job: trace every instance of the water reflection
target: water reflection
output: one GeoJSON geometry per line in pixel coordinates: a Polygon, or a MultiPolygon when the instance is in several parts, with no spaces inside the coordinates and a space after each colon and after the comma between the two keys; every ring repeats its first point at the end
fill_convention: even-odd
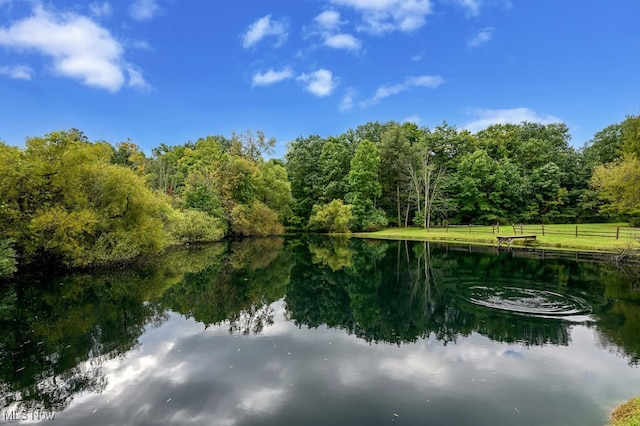
{"type": "MultiPolygon", "coordinates": [[[[309,415],[328,422],[327,408],[342,415],[340,423],[401,420],[378,405],[383,397],[405,418],[418,418],[430,409],[434,424],[456,423],[485,424],[508,421],[497,405],[481,419],[463,416],[454,406],[464,399],[471,409],[493,404],[508,404],[511,417],[529,409],[517,396],[555,404],[545,392],[561,392],[565,403],[587,415],[601,416],[605,409],[588,400],[575,388],[615,373],[625,377],[625,364],[637,365],[640,352],[640,293],[632,288],[635,281],[613,267],[593,261],[530,258],[478,249],[461,251],[459,246],[306,237],[302,239],[267,238],[179,250],[136,267],[51,278],[31,275],[4,287],[0,295],[0,394],[3,407],[42,408],[65,412],[69,424],[84,422],[88,407],[75,399],[103,397],[119,410],[93,415],[101,424],[187,424],[309,424],[309,415]],[[500,401],[485,401],[467,388],[471,382],[503,396],[500,401]],[[566,369],[578,360],[585,364],[586,377],[566,369]],[[524,390],[512,387],[520,375],[527,383],[524,390]],[[620,363],[611,361],[596,345],[619,357],[620,363]]],[[[563,415],[563,407],[555,406],[542,417],[531,415],[530,424],[563,415]]]]}
{"type": "Polygon", "coordinates": [[[285,298],[288,315],[296,324],[316,327],[323,324],[343,329],[368,341],[402,344],[432,335],[446,343],[475,331],[502,342],[521,342],[528,345],[555,344],[567,345],[569,320],[591,320],[577,315],[590,312],[604,302],[598,293],[603,291],[596,278],[573,277],[570,264],[519,258],[513,259],[507,254],[460,253],[448,250],[446,246],[433,246],[428,243],[349,241],[332,240],[309,244],[310,256],[298,252],[292,275],[292,282],[285,298]],[[534,316],[557,316],[557,321],[542,320],[534,316]],[[516,317],[514,313],[529,314],[525,317],[516,317]],[[313,266],[323,260],[319,268],[313,266]]]}

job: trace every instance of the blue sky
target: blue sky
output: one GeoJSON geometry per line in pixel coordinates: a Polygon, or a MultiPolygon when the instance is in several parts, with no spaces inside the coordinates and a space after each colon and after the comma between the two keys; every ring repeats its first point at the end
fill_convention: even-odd
{"type": "Polygon", "coordinates": [[[72,1],[0,0],[0,139],[12,145],[22,145],[26,136],[40,136],[57,129],[79,128],[92,140],[103,139],[115,143],[130,138],[148,153],[161,143],[179,144],[208,135],[260,130],[277,139],[277,157],[284,154],[286,143],[300,135],[336,135],[369,121],[412,121],[431,128],[443,121],[474,132],[495,122],[565,122],[571,130],[574,146],[580,147],[599,130],[640,111],[640,2],[627,0],[596,1],[504,0],[297,0],[293,1],[121,0],[72,1]]]}

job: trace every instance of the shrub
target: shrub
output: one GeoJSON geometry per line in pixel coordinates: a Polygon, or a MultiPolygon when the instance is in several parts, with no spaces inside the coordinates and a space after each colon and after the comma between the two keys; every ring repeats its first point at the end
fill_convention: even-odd
{"type": "Polygon", "coordinates": [[[181,212],[178,212],[171,218],[169,226],[169,232],[174,243],[179,244],[203,242],[212,242],[221,240],[224,236],[225,230],[223,225],[219,219],[213,217],[202,211],[189,209],[181,212]]]}
{"type": "Polygon", "coordinates": [[[361,227],[363,231],[376,231],[382,229],[388,225],[388,220],[385,215],[384,211],[378,208],[375,208],[370,211],[368,215],[363,218],[361,227]]]}
{"type": "Polygon", "coordinates": [[[344,205],[342,200],[336,199],[325,205],[314,205],[311,216],[309,220],[308,227],[313,230],[327,231],[332,232],[345,233],[350,232],[354,219],[352,210],[353,208],[351,204],[344,205]]]}
{"type": "Polygon", "coordinates": [[[277,214],[264,204],[258,201],[253,201],[250,205],[240,204],[235,206],[231,212],[231,229],[233,234],[243,236],[262,236],[283,234],[284,228],[278,218],[277,214]]]}

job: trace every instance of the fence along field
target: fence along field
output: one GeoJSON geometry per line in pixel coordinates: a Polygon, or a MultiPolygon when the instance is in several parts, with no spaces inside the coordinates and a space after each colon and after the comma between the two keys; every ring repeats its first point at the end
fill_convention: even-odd
{"type": "Polygon", "coordinates": [[[620,223],[614,224],[587,224],[521,224],[499,225],[449,225],[432,227],[428,229],[408,228],[395,228],[371,233],[369,237],[388,238],[399,238],[420,239],[473,241],[483,243],[497,244],[499,236],[535,235],[537,240],[514,240],[514,244],[603,251],[616,251],[631,247],[640,248],[640,228],[632,228],[620,223]]]}
{"type": "Polygon", "coordinates": [[[543,236],[552,235],[556,235],[580,237],[600,237],[620,239],[627,239],[640,238],[640,228],[635,228],[606,224],[582,224],[578,225],[566,224],[526,224],[511,225],[503,226],[496,225],[492,226],[492,233],[496,234],[507,233],[513,231],[513,235],[534,234],[538,234],[543,236]]]}

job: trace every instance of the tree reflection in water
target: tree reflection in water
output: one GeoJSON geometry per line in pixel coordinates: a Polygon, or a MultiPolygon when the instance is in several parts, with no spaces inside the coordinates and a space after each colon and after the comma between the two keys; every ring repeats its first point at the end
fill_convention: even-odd
{"type": "Polygon", "coordinates": [[[67,407],[75,396],[83,392],[102,392],[109,382],[100,369],[105,361],[120,357],[138,346],[139,339],[148,327],[161,327],[173,311],[208,326],[226,327],[231,334],[258,335],[277,321],[272,303],[284,299],[285,317],[300,327],[328,327],[341,329],[367,342],[399,345],[423,339],[436,339],[445,345],[476,332],[496,341],[536,346],[570,344],[570,327],[578,321],[596,330],[601,344],[637,365],[640,355],[640,294],[632,285],[638,280],[609,265],[593,260],[584,261],[516,252],[497,252],[493,249],[406,241],[376,241],[305,236],[300,238],[275,238],[253,239],[184,249],[122,269],[83,272],[53,277],[32,274],[5,285],[0,291],[0,401],[4,407],[37,408],[59,411],[67,407]],[[586,315],[546,316],[520,314],[473,303],[469,290],[482,287],[508,298],[513,289],[547,292],[585,301],[592,311],[586,315]]]}

